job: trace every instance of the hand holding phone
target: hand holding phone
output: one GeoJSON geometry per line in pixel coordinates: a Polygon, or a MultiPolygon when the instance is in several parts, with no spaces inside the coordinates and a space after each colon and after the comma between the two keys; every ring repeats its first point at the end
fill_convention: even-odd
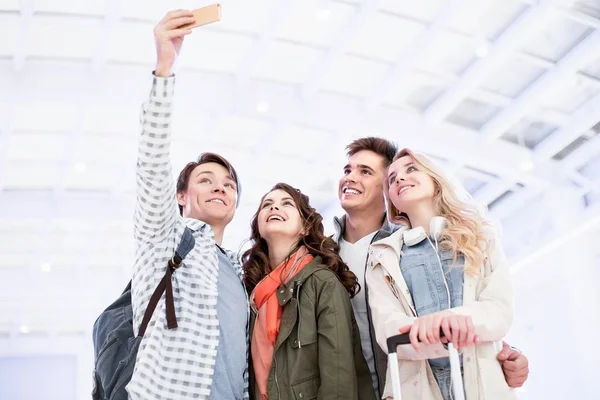
{"type": "Polygon", "coordinates": [[[193,28],[215,22],[220,21],[221,12],[221,8],[220,4],[215,4],[191,11],[183,10],[177,10],[168,12],[162,20],[155,26],[154,31],[157,55],[157,63],[155,71],[155,76],[166,77],[171,75],[171,70],[180,51],[185,36],[191,33],[193,28]]]}

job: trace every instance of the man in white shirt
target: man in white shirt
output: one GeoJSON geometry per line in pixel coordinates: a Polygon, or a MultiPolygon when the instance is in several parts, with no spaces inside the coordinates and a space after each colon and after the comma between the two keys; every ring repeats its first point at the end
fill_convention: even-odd
{"type": "MultiPolygon", "coordinates": [[[[380,393],[379,389],[384,387],[387,364],[387,357],[376,342],[368,303],[368,294],[365,281],[365,274],[369,248],[371,243],[389,236],[394,228],[388,224],[383,189],[383,181],[385,173],[397,151],[396,145],[382,138],[369,137],[355,140],[346,147],[348,159],[339,182],[338,197],[345,214],[340,218],[335,218],[336,235],[334,237],[340,246],[340,255],[357,277],[362,289],[359,294],[351,300],[360,332],[362,348],[371,372],[376,393],[380,393]]],[[[502,365],[507,383],[512,387],[521,387],[526,380],[529,372],[527,358],[517,350],[504,343],[503,349],[498,358],[502,365]]]]}

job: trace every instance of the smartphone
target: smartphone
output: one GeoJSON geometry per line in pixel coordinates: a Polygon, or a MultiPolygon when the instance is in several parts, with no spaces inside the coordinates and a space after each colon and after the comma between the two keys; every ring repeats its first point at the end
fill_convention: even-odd
{"type": "Polygon", "coordinates": [[[191,11],[194,16],[195,22],[181,26],[180,29],[191,29],[219,21],[221,18],[221,4],[217,3],[191,11]]]}

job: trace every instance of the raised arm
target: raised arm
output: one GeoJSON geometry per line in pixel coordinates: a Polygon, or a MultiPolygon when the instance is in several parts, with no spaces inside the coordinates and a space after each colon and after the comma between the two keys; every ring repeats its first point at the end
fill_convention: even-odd
{"type": "Polygon", "coordinates": [[[188,11],[171,11],[154,28],[157,56],[157,65],[149,98],[143,105],[140,119],[141,129],[136,170],[136,203],[134,223],[134,234],[138,243],[157,242],[163,240],[171,232],[178,217],[178,211],[175,199],[175,191],[170,158],[171,128],[174,85],[175,79],[170,72],[176,57],[180,50],[184,36],[191,31],[176,27],[194,20],[188,11]]]}
{"type": "Polygon", "coordinates": [[[173,24],[185,23],[186,19],[183,12],[171,12],[156,25],[154,31],[157,48],[157,67],[154,73],[152,87],[149,98],[143,105],[140,119],[141,125],[136,172],[136,205],[134,213],[134,236],[136,241],[137,257],[132,276],[132,300],[134,315],[134,332],[138,330],[151,295],[164,275],[167,267],[166,262],[156,262],[153,248],[161,247],[168,252],[173,252],[175,244],[173,232],[179,217],[170,157],[172,103],[173,101],[174,77],[170,76],[170,70],[174,60],[174,56],[180,49],[184,33],[172,28],[173,24]]]}

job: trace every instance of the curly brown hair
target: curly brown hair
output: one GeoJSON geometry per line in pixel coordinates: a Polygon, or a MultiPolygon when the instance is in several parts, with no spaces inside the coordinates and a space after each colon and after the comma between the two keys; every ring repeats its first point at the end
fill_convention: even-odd
{"type": "MultiPolygon", "coordinates": [[[[260,205],[267,195],[276,190],[283,190],[292,197],[301,216],[306,233],[302,237],[286,258],[286,262],[301,246],[305,246],[310,254],[321,257],[323,266],[335,272],[337,276],[352,298],[360,291],[360,285],[356,276],[343,261],[339,255],[339,245],[330,237],[324,236],[323,217],[310,205],[308,196],[286,183],[278,183],[266,194],[261,199],[260,205]]],[[[269,260],[269,252],[267,243],[260,235],[258,227],[258,216],[261,205],[251,221],[251,237],[252,247],[243,253],[242,257],[246,289],[250,295],[256,286],[275,266],[271,266],[269,260]]]]}

